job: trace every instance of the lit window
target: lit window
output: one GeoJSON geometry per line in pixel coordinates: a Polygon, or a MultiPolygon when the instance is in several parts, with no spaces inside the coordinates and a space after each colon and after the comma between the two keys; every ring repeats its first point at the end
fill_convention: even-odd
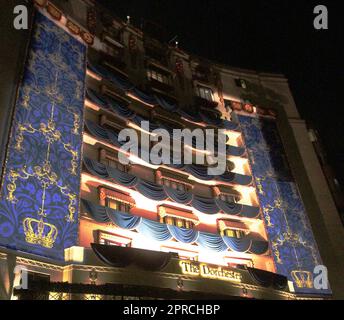
{"type": "Polygon", "coordinates": [[[179,228],[189,229],[193,229],[194,227],[194,223],[191,221],[180,218],[170,216],[160,217],[160,223],[166,224],[178,227],[179,228]]]}
{"type": "Polygon", "coordinates": [[[226,229],[222,232],[223,237],[224,236],[234,238],[240,239],[244,237],[245,235],[245,233],[244,232],[240,230],[226,229]]]}
{"type": "Polygon", "coordinates": [[[147,70],[147,73],[148,79],[153,80],[155,80],[162,83],[168,83],[168,78],[164,75],[163,74],[158,72],[154,70],[147,70]]]}
{"type": "Polygon", "coordinates": [[[107,207],[111,208],[111,209],[123,212],[130,212],[131,206],[127,203],[125,203],[119,200],[115,200],[111,198],[107,197],[105,202],[107,207]]]}
{"type": "Polygon", "coordinates": [[[197,89],[197,95],[202,98],[209,101],[214,101],[213,95],[213,91],[209,88],[208,87],[198,86],[197,89]]]}

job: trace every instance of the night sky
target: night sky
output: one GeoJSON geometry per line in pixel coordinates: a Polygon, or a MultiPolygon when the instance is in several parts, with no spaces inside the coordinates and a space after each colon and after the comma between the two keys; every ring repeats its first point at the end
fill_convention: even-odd
{"type": "Polygon", "coordinates": [[[344,121],[341,112],[344,107],[339,95],[344,89],[343,70],[343,19],[344,11],[339,8],[341,1],[283,0],[238,0],[234,1],[176,0],[98,0],[98,2],[108,7],[117,16],[124,19],[129,14],[135,26],[140,26],[143,20],[150,20],[162,26],[166,31],[168,40],[178,35],[179,47],[194,54],[231,66],[246,68],[261,71],[283,73],[288,79],[299,111],[303,119],[311,123],[319,132],[330,163],[336,172],[338,180],[344,185],[344,121]],[[312,10],[319,4],[326,5],[329,12],[329,30],[315,30],[313,26],[314,15],[312,10]]]}

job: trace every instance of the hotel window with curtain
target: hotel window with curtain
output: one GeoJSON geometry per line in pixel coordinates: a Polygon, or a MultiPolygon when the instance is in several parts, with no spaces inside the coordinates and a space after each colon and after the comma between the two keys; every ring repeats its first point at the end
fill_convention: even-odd
{"type": "Polygon", "coordinates": [[[110,190],[103,187],[102,186],[99,190],[100,204],[101,206],[105,206],[114,210],[115,210],[123,212],[130,212],[131,208],[136,206],[135,205],[135,201],[131,198],[129,194],[125,194],[119,191],[114,190],[110,190]]]}
{"type": "Polygon", "coordinates": [[[182,218],[178,218],[173,216],[163,216],[165,217],[160,217],[160,223],[166,224],[178,227],[179,228],[189,229],[193,229],[194,228],[194,224],[193,222],[182,218]]]}
{"type": "Polygon", "coordinates": [[[115,199],[108,197],[106,197],[105,204],[106,202],[106,207],[108,207],[115,210],[128,213],[130,210],[132,206],[130,204],[122,202],[123,201],[115,199]]]}
{"type": "Polygon", "coordinates": [[[196,92],[199,97],[208,101],[214,101],[213,93],[212,89],[204,86],[199,86],[198,84],[197,89],[197,91],[196,92]]]}
{"type": "Polygon", "coordinates": [[[157,81],[161,83],[168,84],[170,84],[168,76],[167,76],[164,74],[153,69],[148,69],[147,72],[147,76],[149,80],[153,80],[157,81]]]}
{"type": "Polygon", "coordinates": [[[226,229],[221,232],[222,236],[224,236],[234,238],[240,239],[244,237],[245,236],[245,232],[241,230],[227,229],[226,229]]]}

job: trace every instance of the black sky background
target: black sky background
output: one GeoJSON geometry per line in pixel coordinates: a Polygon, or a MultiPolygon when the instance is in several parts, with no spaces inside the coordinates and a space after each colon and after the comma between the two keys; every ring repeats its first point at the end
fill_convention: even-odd
{"type": "Polygon", "coordinates": [[[301,117],[312,124],[319,131],[329,162],[333,167],[342,186],[344,185],[344,137],[343,102],[340,96],[343,92],[343,64],[344,54],[343,50],[344,12],[340,5],[343,1],[283,0],[229,0],[225,1],[193,0],[96,0],[101,4],[107,7],[117,16],[124,19],[129,14],[134,25],[140,26],[143,19],[154,21],[165,29],[170,40],[177,34],[180,48],[200,56],[231,66],[252,69],[260,71],[284,73],[288,79],[301,117]],[[315,30],[313,26],[314,15],[313,9],[318,4],[326,5],[329,12],[329,30],[315,30]]]}

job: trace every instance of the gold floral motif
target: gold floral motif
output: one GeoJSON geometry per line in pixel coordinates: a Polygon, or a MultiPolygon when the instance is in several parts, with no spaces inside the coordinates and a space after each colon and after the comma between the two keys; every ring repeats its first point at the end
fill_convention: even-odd
{"type": "Polygon", "coordinates": [[[47,160],[43,166],[35,166],[31,175],[27,170],[27,166],[22,167],[20,171],[10,170],[8,178],[10,182],[7,187],[9,194],[8,192],[7,200],[13,203],[18,202],[15,196],[16,186],[16,182],[18,178],[27,180],[31,177],[37,178],[40,182],[43,188],[42,205],[38,213],[39,216],[46,217],[46,214],[44,208],[45,195],[45,191],[48,187],[52,186],[56,186],[60,191],[63,195],[67,196],[69,200],[69,204],[68,209],[69,213],[66,217],[68,222],[75,222],[74,215],[76,211],[76,202],[77,196],[69,191],[69,188],[66,187],[59,184],[59,179],[57,174],[51,170],[51,165],[47,160]]]}
{"type": "Polygon", "coordinates": [[[283,263],[280,256],[279,247],[278,249],[279,245],[275,242],[273,240],[272,245],[272,250],[276,258],[276,262],[279,264],[283,264],[283,263]]]}
{"type": "MultiPolygon", "coordinates": [[[[57,101],[58,103],[62,103],[64,99],[64,96],[60,93],[59,92],[55,85],[51,85],[46,87],[45,92],[48,96],[51,96],[53,100],[57,101]]],[[[56,62],[57,64],[57,61],[56,62]]]]}
{"type": "Polygon", "coordinates": [[[8,183],[7,188],[8,191],[7,200],[11,202],[12,203],[17,203],[18,199],[15,197],[14,192],[16,191],[17,185],[16,187],[16,182],[19,176],[20,175],[13,170],[11,170],[9,174],[9,179],[10,183],[8,183]]]}
{"type": "Polygon", "coordinates": [[[51,142],[59,141],[61,138],[61,133],[60,131],[56,129],[56,125],[54,121],[49,119],[48,124],[42,123],[40,125],[40,131],[45,137],[48,143],[53,143],[51,142]]]}
{"type": "Polygon", "coordinates": [[[265,193],[263,189],[262,182],[266,179],[262,178],[256,178],[256,184],[259,194],[264,195],[265,195],[265,193]]]}
{"type": "Polygon", "coordinates": [[[70,215],[66,216],[66,220],[71,223],[75,221],[74,216],[74,215],[76,211],[75,207],[77,198],[75,194],[70,193],[66,187],[61,187],[60,189],[61,193],[69,198],[69,203],[68,208],[69,214],[70,215]]]}
{"type": "Polygon", "coordinates": [[[31,124],[24,124],[24,125],[19,123],[17,127],[18,128],[18,132],[15,138],[15,150],[20,151],[20,152],[24,151],[22,145],[24,141],[24,136],[23,134],[24,132],[32,134],[36,132],[36,129],[33,128],[31,124]]]}
{"type": "Polygon", "coordinates": [[[79,134],[80,124],[80,116],[78,114],[74,113],[73,116],[74,114],[74,126],[72,132],[74,135],[78,135],[79,134]]]}
{"type": "Polygon", "coordinates": [[[267,226],[269,227],[273,227],[274,226],[271,221],[270,213],[274,210],[274,209],[275,208],[270,205],[266,206],[268,207],[263,207],[263,212],[267,222],[267,226]]]}
{"type": "Polygon", "coordinates": [[[30,177],[23,171],[20,173],[12,169],[9,172],[8,178],[9,182],[7,186],[8,194],[6,199],[10,202],[14,204],[17,203],[18,199],[16,198],[14,194],[17,188],[16,182],[18,179],[19,178],[23,179],[27,179],[30,177]]]}
{"type": "Polygon", "coordinates": [[[79,154],[76,150],[75,151],[69,143],[67,144],[63,144],[64,147],[66,151],[70,153],[72,157],[71,163],[71,167],[69,170],[72,175],[77,175],[78,162],[79,154]]]}

